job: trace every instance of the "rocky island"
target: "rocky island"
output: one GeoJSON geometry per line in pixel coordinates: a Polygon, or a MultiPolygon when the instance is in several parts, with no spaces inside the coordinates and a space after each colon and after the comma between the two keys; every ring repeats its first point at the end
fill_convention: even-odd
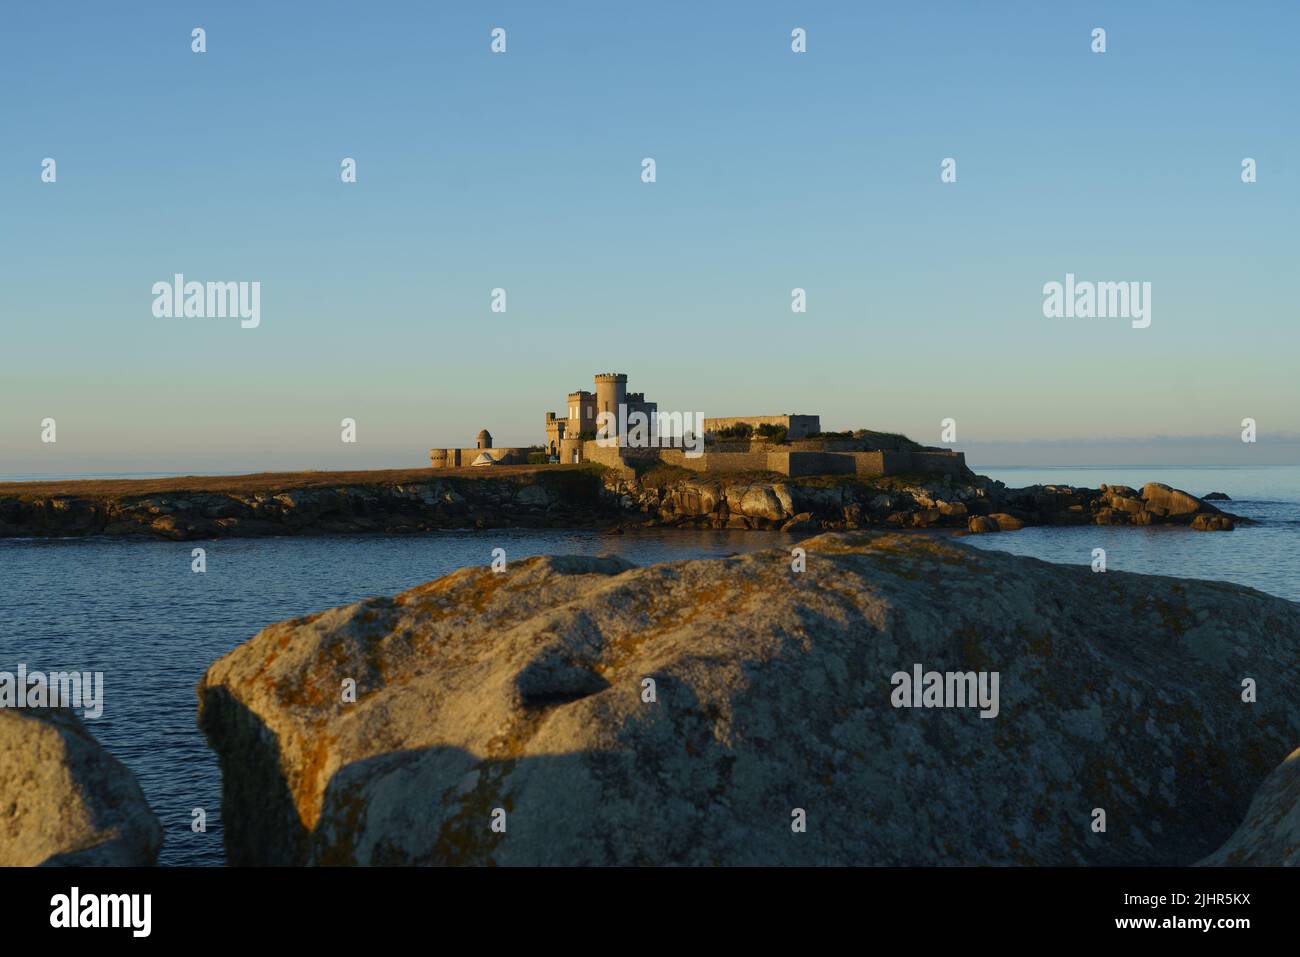
{"type": "Polygon", "coordinates": [[[177,540],[273,535],[369,532],[400,533],[452,528],[540,527],[622,529],[641,526],[794,531],[940,528],[973,533],[1008,531],[1028,525],[1181,525],[1203,531],[1231,530],[1242,520],[1187,492],[1151,482],[1139,490],[1117,484],[1093,489],[1048,484],[1015,489],[972,472],[958,450],[923,445],[901,434],[868,429],[823,432],[818,414],[791,414],[708,418],[662,411],[642,393],[628,392],[626,373],[596,373],[593,391],[570,391],[564,415],[545,413],[546,445],[527,448],[498,446],[486,428],[478,431],[473,448],[430,448],[428,468],[339,472],[305,472],[160,479],[0,483],[0,537],[108,535],[154,537],[177,540]]]}
{"type": "Polygon", "coordinates": [[[960,474],[840,475],[787,476],[765,472],[702,476],[678,467],[655,464],[643,469],[616,469],[591,463],[566,466],[499,465],[487,470],[473,468],[282,473],[169,479],[0,483],[0,537],[139,536],[181,540],[272,535],[419,532],[443,528],[545,527],[622,529],[646,526],[799,531],[932,528],[979,533],[1013,530],[1028,525],[1179,525],[1196,530],[1230,530],[1243,521],[1203,498],[1154,482],[1137,489],[1116,485],[1088,489],[1055,484],[1012,488],[964,469],[960,474]]]}

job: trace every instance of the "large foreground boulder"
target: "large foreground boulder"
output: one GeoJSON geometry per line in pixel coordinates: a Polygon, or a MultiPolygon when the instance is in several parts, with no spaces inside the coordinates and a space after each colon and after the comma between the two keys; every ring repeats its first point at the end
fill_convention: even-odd
{"type": "Polygon", "coordinates": [[[501,572],[471,568],[405,592],[273,625],[211,666],[199,687],[200,723],[221,759],[227,857],[234,864],[1191,864],[1219,846],[1245,814],[1254,790],[1299,739],[1300,606],[1240,586],[1059,566],[915,534],[830,534],[804,541],[806,568],[786,549],[636,568],[614,557],[532,558],[501,572]],[[907,707],[902,692],[931,671],[971,674],[973,686],[944,678],[940,703],[973,705],[977,689],[988,692],[981,706],[907,707]],[[1254,679],[1257,702],[1243,701],[1244,678],[1254,679]]]}
{"type": "Polygon", "coordinates": [[[0,714],[0,866],[70,865],[83,866],[139,866],[153,864],[164,840],[161,826],[150,809],[134,776],[95,741],[81,720],[69,709],[1,709],[0,714]]]}
{"type": "Polygon", "coordinates": [[[1251,804],[1244,822],[1224,845],[1199,863],[1209,866],[1255,865],[1260,866],[1300,866],[1300,749],[1297,749],[1266,779],[1251,804]]]}

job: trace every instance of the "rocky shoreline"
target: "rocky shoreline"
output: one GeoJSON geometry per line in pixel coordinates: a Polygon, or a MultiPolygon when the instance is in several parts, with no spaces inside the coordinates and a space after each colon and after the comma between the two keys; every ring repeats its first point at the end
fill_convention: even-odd
{"type": "Polygon", "coordinates": [[[1011,488],[981,476],[859,479],[842,477],[787,479],[770,476],[712,480],[680,475],[640,477],[597,468],[503,469],[490,475],[435,475],[432,470],[404,474],[401,480],[382,478],[331,482],[329,473],[309,473],[311,481],[264,481],[251,489],[238,488],[247,478],[230,477],[228,490],[215,478],[192,488],[176,479],[176,488],[135,492],[131,482],[115,482],[113,492],[81,490],[82,483],[70,483],[61,491],[43,491],[38,483],[19,488],[0,486],[0,537],[135,536],[179,540],[276,535],[425,532],[436,529],[518,527],[627,529],[635,526],[806,531],[936,528],[975,533],[1008,531],[1031,525],[1179,525],[1203,531],[1230,530],[1245,520],[1223,511],[1209,500],[1153,482],[1139,490],[1114,484],[1096,489],[1054,485],[1011,488]]]}
{"type": "Polygon", "coordinates": [[[1231,530],[1244,519],[1222,511],[1209,501],[1159,483],[1149,483],[1139,490],[1119,485],[1103,485],[1096,489],[1050,484],[1015,489],[981,476],[972,475],[965,479],[933,478],[923,481],[891,478],[863,481],[828,480],[732,483],[681,479],[658,486],[618,478],[606,483],[625,513],[641,513],[643,525],[706,528],[748,528],[798,531],[880,529],[946,528],[978,533],[1009,531],[1032,525],[1136,525],[1174,524],[1205,531],[1231,530]]]}
{"type": "Polygon", "coordinates": [[[536,527],[607,527],[617,522],[616,508],[603,497],[601,478],[595,470],[556,470],[550,474],[502,471],[501,475],[433,478],[433,470],[421,470],[416,477],[329,482],[327,473],[309,473],[311,481],[259,482],[257,489],[239,489],[249,477],[231,477],[231,490],[210,487],[218,480],[206,480],[201,487],[133,494],[127,482],[113,483],[121,487],[108,494],[69,492],[46,494],[29,485],[21,492],[9,492],[0,485],[0,537],[46,537],[95,535],[160,538],[173,540],[284,535],[420,532],[443,528],[536,527]]]}

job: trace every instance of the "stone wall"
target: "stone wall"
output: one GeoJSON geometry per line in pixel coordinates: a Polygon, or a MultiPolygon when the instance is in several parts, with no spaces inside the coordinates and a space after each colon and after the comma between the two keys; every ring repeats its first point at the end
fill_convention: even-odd
{"type": "MultiPolygon", "coordinates": [[[[593,439],[581,442],[581,458],[583,462],[591,462],[613,469],[630,472],[628,461],[638,458],[657,458],[657,450],[625,449],[613,446],[603,446],[593,439]]],[[[567,455],[561,459],[563,464],[570,464],[567,455]]],[[[565,439],[567,448],[569,440],[565,439]]]]}
{"type": "Polygon", "coordinates": [[[733,442],[710,444],[710,451],[696,457],[689,456],[680,448],[644,449],[602,446],[593,440],[583,444],[583,459],[620,470],[628,469],[631,463],[659,462],[700,473],[715,474],[767,471],[789,476],[852,474],[867,476],[895,475],[916,472],[961,475],[965,467],[964,454],[944,451],[838,450],[839,445],[853,446],[853,442],[827,443],[831,448],[823,450],[805,450],[761,442],[733,442]]]}
{"type": "Polygon", "coordinates": [[[867,444],[864,440],[858,439],[804,439],[789,441],[783,445],[792,451],[847,452],[876,451],[877,449],[867,444]]]}
{"type": "Polygon", "coordinates": [[[631,463],[654,461],[700,473],[715,474],[767,471],[789,476],[852,474],[867,476],[895,475],[918,472],[960,475],[964,467],[964,454],[887,451],[858,452],[772,451],[766,446],[748,452],[712,451],[696,457],[687,456],[682,449],[634,449],[602,448],[590,441],[584,448],[584,459],[617,469],[627,469],[631,463]]]}
{"type": "Polygon", "coordinates": [[[772,452],[767,455],[769,470],[790,476],[852,474],[855,470],[853,461],[849,456],[834,453],[790,451],[792,452],[772,452]]]}
{"type": "Polygon", "coordinates": [[[855,472],[862,475],[877,476],[902,474],[913,470],[914,462],[911,453],[904,451],[874,450],[875,451],[846,453],[855,462],[855,472]]]}
{"type": "Polygon", "coordinates": [[[918,472],[932,472],[957,476],[963,474],[966,469],[964,453],[944,451],[914,451],[910,452],[911,462],[911,470],[918,472]]]}
{"type": "Polygon", "coordinates": [[[529,449],[512,447],[483,449],[476,448],[458,449],[430,449],[430,464],[432,468],[455,468],[471,466],[479,454],[485,453],[499,464],[507,465],[516,464],[526,464],[529,449]]]}
{"type": "Polygon", "coordinates": [[[755,428],[763,424],[780,426],[786,428],[789,438],[798,439],[820,431],[820,420],[818,415],[762,415],[703,419],[705,435],[740,424],[747,424],[755,428]]]}

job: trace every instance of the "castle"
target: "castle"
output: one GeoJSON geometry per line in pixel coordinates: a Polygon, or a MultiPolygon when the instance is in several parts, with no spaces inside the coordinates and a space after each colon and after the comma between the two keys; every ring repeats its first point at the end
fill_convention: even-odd
{"type": "Polygon", "coordinates": [[[964,454],[946,449],[925,447],[899,436],[862,430],[852,433],[822,433],[819,415],[795,414],[693,419],[688,413],[660,414],[657,403],[646,400],[644,393],[628,393],[626,373],[601,373],[594,376],[595,392],[579,391],[568,393],[567,414],[545,413],[546,444],[543,449],[495,448],[486,428],[480,432],[474,449],[430,449],[432,468],[525,464],[530,461],[569,464],[592,462],[623,471],[634,471],[637,466],[662,463],[703,473],[772,472],[788,476],[838,474],[873,476],[913,473],[962,474],[965,470],[964,454]]]}
{"type": "Polygon", "coordinates": [[[626,391],[627,375],[622,373],[601,373],[594,376],[596,392],[577,391],[568,394],[568,415],[562,419],[553,412],[547,412],[545,421],[548,453],[562,463],[576,463],[584,461],[583,443],[597,439],[598,416],[603,413],[618,417],[620,407],[626,408],[628,418],[634,411],[651,417],[657,415],[657,403],[647,402],[643,393],[630,393],[626,391]]]}

